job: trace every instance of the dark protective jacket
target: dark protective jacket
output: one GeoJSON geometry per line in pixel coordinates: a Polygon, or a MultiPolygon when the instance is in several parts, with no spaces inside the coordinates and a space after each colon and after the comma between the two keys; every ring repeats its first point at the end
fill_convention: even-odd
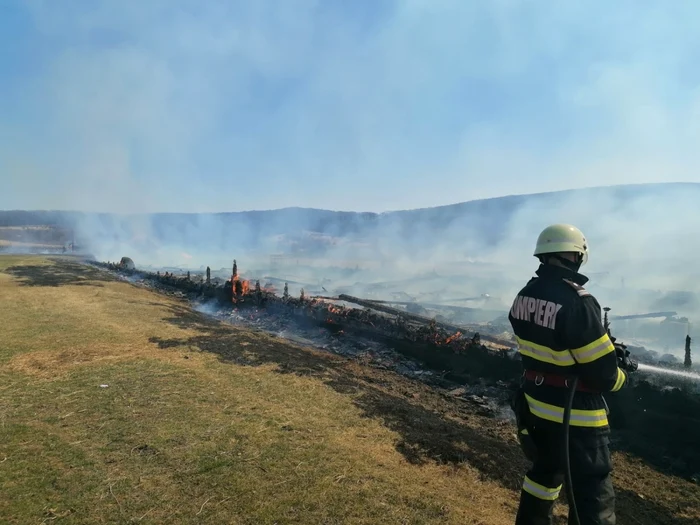
{"type": "MultiPolygon", "coordinates": [[[[614,346],[601,321],[601,309],[598,301],[582,286],[589,280],[585,276],[562,267],[544,264],[537,269],[537,277],[532,278],[516,297],[509,314],[509,320],[514,331],[525,370],[570,377],[577,374],[581,385],[596,392],[577,392],[572,409],[570,424],[572,429],[576,427],[590,429],[595,433],[609,433],[607,409],[602,393],[620,390],[627,380],[626,372],[619,368],[614,346]]],[[[526,382],[524,389],[530,411],[535,418],[561,424],[567,397],[567,388],[526,382]]]]}

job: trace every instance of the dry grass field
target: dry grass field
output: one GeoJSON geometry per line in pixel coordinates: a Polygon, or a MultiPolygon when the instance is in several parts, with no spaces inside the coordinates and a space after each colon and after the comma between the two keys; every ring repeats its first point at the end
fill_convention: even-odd
{"type": "Polygon", "coordinates": [[[18,248],[54,248],[63,246],[68,239],[66,230],[63,230],[49,226],[2,226],[0,229],[0,247],[7,247],[12,246],[18,248]]]}
{"type": "MultiPolygon", "coordinates": [[[[220,324],[192,311],[186,304],[123,282],[70,259],[0,255],[0,522],[16,524],[64,523],[365,524],[512,524],[524,465],[509,424],[476,415],[474,407],[446,398],[419,383],[266,335],[220,324]]],[[[620,525],[700,524],[700,486],[656,471],[633,458],[618,454],[615,459],[620,525]]],[[[563,503],[558,506],[559,517],[567,510],[563,503]]]]}

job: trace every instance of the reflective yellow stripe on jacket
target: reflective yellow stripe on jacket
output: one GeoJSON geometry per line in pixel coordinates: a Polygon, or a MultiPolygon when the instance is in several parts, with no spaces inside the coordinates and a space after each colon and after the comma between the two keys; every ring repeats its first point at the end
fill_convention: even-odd
{"type": "Polygon", "coordinates": [[[539,361],[563,367],[572,366],[577,363],[584,364],[592,362],[614,351],[614,346],[608,335],[604,335],[592,342],[582,347],[570,350],[557,350],[516,337],[519,352],[523,355],[539,361]]]}
{"type": "MultiPolygon", "coordinates": [[[[609,425],[605,409],[589,410],[571,409],[570,426],[587,427],[604,427],[609,425]]],[[[525,394],[528,404],[530,410],[533,415],[546,420],[558,423],[563,423],[564,408],[536,400],[529,395],[525,394]]]]}
{"type": "Polygon", "coordinates": [[[573,366],[575,362],[568,350],[558,351],[548,347],[541,345],[516,337],[519,352],[523,355],[534,359],[540,361],[560,366],[573,366]]]}
{"type": "Polygon", "coordinates": [[[624,384],[626,380],[627,377],[625,373],[622,369],[618,368],[617,371],[617,378],[615,383],[611,390],[611,392],[616,392],[620,390],[624,384]]]}
{"type": "Polygon", "coordinates": [[[615,349],[613,344],[607,333],[594,341],[582,347],[571,350],[577,362],[581,364],[590,363],[614,351],[615,349]]]}

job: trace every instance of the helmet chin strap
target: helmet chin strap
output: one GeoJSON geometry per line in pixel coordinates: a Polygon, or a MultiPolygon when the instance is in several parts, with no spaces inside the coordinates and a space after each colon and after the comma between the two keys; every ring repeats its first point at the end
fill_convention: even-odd
{"type": "Polygon", "coordinates": [[[583,258],[582,254],[577,254],[576,261],[572,261],[558,254],[550,254],[548,257],[556,259],[562,266],[574,272],[578,273],[579,270],[582,264],[583,258]]]}

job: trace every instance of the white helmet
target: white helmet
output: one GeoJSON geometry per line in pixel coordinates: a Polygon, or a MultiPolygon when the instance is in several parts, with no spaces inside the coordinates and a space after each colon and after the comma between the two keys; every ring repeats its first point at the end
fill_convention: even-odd
{"type": "Polygon", "coordinates": [[[549,226],[542,231],[538,237],[534,254],[536,256],[553,253],[572,252],[578,253],[582,255],[582,266],[588,261],[588,244],[584,235],[579,229],[574,226],[566,224],[556,224],[549,226]]]}

